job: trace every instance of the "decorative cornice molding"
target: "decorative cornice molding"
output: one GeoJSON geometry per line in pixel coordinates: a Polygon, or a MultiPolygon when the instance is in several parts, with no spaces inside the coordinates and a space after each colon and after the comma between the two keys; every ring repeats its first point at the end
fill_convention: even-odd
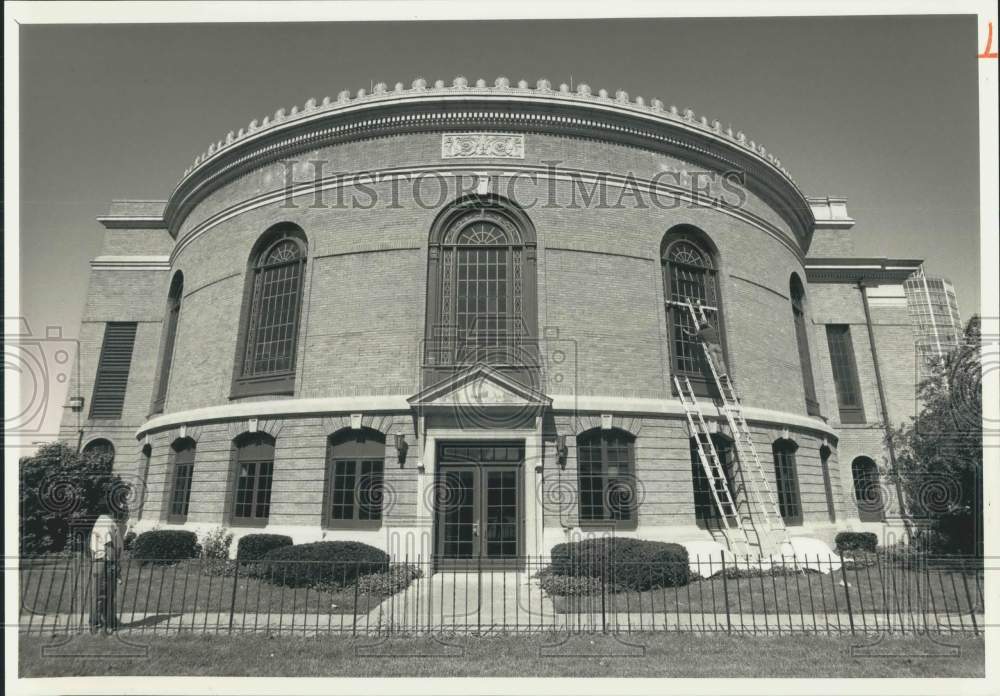
{"type": "Polygon", "coordinates": [[[170,257],[165,255],[161,256],[117,256],[110,255],[95,257],[90,263],[92,270],[141,271],[168,271],[170,267],[170,257]]]}
{"type": "Polygon", "coordinates": [[[705,117],[697,118],[692,110],[665,109],[660,100],[631,99],[620,90],[613,101],[603,89],[595,97],[586,84],[579,85],[574,95],[565,84],[556,91],[543,79],[531,90],[524,81],[513,87],[502,77],[490,88],[481,80],[472,88],[458,78],[450,89],[440,81],[430,88],[420,79],[408,91],[399,83],[394,91],[378,88],[370,96],[362,89],[354,100],[344,91],[337,100],[307,101],[303,108],[279,109],[272,118],[266,118],[215,143],[187,170],[170,197],[164,216],[175,235],[184,217],[201,196],[254,167],[292,153],[333,143],[397,133],[493,128],[517,132],[551,132],[587,137],[662,150],[674,150],[716,166],[747,172],[774,202],[774,208],[791,216],[806,236],[814,223],[813,212],[800,190],[776,158],[744,135],[705,117]]]}

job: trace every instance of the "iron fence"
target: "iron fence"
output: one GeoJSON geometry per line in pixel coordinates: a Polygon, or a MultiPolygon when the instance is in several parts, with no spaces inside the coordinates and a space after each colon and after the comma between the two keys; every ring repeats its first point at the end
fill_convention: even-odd
{"type": "Polygon", "coordinates": [[[20,625],[21,632],[46,634],[111,629],[93,625],[102,582],[107,589],[106,609],[119,631],[157,634],[170,632],[373,635],[510,633],[515,632],[591,632],[696,631],[742,633],[982,633],[984,609],[984,581],[982,564],[954,558],[891,559],[882,556],[809,558],[795,557],[736,558],[723,556],[692,558],[688,577],[664,583],[662,566],[646,563],[581,563],[557,575],[549,558],[513,558],[504,565],[472,563],[463,568],[445,568],[435,559],[405,558],[382,564],[198,559],[169,562],[125,557],[109,573],[103,562],[76,556],[19,559],[20,625]]]}

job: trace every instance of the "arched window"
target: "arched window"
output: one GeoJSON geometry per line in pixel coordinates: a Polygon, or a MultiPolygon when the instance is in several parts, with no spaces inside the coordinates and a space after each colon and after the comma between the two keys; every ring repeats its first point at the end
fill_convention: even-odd
{"type": "Polygon", "coordinates": [[[115,449],[112,443],[108,439],[99,438],[89,442],[83,449],[83,455],[93,457],[99,461],[107,463],[108,466],[113,466],[115,455],[115,449]]]}
{"type": "Polygon", "coordinates": [[[801,525],[803,520],[795,454],[798,447],[794,441],[786,439],[779,439],[774,442],[772,448],[774,460],[777,500],[780,513],[786,525],[801,525]]]}
{"type": "Polygon", "coordinates": [[[304,235],[296,225],[284,224],[273,228],[260,239],[251,260],[248,275],[232,396],[236,397],[262,394],[294,394],[295,357],[302,300],[307,247],[304,235]]]}
{"type": "MultiPolygon", "coordinates": [[[[696,523],[700,526],[706,526],[720,519],[720,513],[712,493],[709,478],[706,474],[700,458],[696,441],[691,437],[690,446],[696,523]]],[[[735,460],[732,441],[727,437],[714,433],[711,438],[725,473],[727,485],[735,503],[737,492],[735,486],[735,478],[734,474],[735,460]]],[[[717,494],[722,501],[723,489],[720,481],[716,481],[717,494]]]]}
{"type": "Polygon", "coordinates": [[[635,529],[636,525],[636,509],[634,437],[627,432],[617,429],[593,429],[577,436],[577,452],[579,499],[579,517],[581,526],[613,526],[617,528],[635,529]]]}
{"type": "Polygon", "coordinates": [[[812,368],[808,339],[808,332],[805,317],[805,292],[799,276],[793,273],[790,280],[790,294],[798,353],[804,388],[807,411],[809,415],[820,415],[812,368]]]}
{"type": "Polygon", "coordinates": [[[859,514],[859,519],[863,522],[883,522],[883,503],[881,490],[880,477],[876,463],[871,458],[864,456],[859,456],[852,461],[852,473],[855,496],[859,514]]]}
{"type": "Polygon", "coordinates": [[[661,251],[668,334],[670,342],[671,369],[673,375],[688,378],[698,395],[707,395],[715,391],[714,386],[710,388],[711,376],[701,342],[696,334],[698,329],[688,305],[701,304],[710,322],[718,332],[723,345],[725,340],[722,322],[722,311],[716,260],[709,248],[707,238],[696,228],[683,226],[670,230],[664,238],[661,251]]]}
{"type": "Polygon", "coordinates": [[[269,516],[273,475],[275,439],[265,433],[247,433],[235,440],[235,469],[233,477],[232,524],[255,526],[264,526],[269,516]]]}
{"type": "Polygon", "coordinates": [[[172,474],[172,484],[169,509],[167,518],[169,522],[182,523],[186,521],[190,503],[196,447],[195,442],[189,438],[176,440],[171,446],[172,474]]]}
{"type": "Polygon", "coordinates": [[[365,428],[357,430],[344,429],[331,436],[328,441],[326,475],[325,480],[323,525],[332,528],[377,528],[381,525],[383,494],[383,472],[385,452],[385,437],[375,430],[365,428]]]}
{"type": "Polygon", "coordinates": [[[524,368],[526,360],[531,362],[531,344],[536,335],[536,259],[534,230],[526,215],[516,206],[498,196],[470,196],[455,202],[439,214],[430,231],[425,363],[431,370],[478,363],[510,368],[524,368]]]}
{"type": "Polygon", "coordinates": [[[163,411],[168,386],[183,291],[183,275],[179,270],[173,277],[168,294],[167,311],[163,326],[160,368],[158,372],[151,411],[153,413],[159,413],[163,411]]]}

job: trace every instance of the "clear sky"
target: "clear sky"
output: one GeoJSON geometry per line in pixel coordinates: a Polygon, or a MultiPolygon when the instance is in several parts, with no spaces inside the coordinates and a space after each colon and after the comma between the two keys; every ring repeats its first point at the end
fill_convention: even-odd
{"type": "Polygon", "coordinates": [[[979,218],[976,23],[971,16],[708,20],[669,19],[503,22],[192,25],[22,26],[21,31],[21,309],[35,333],[59,324],[69,336],[77,335],[91,258],[98,253],[102,229],[94,218],[105,213],[111,198],[164,199],[196,156],[225,134],[278,109],[380,82],[409,84],[414,79],[493,78],[587,82],[593,89],[624,90],[730,123],[777,155],[807,195],[845,195],[853,218],[859,254],[926,259],[927,272],[953,279],[963,318],[979,310],[979,218]]]}

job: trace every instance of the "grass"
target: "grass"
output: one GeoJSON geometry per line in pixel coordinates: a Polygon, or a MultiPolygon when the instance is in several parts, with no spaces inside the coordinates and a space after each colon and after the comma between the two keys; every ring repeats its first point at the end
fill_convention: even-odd
{"type": "MultiPolygon", "coordinates": [[[[825,575],[813,572],[783,575],[766,575],[755,577],[697,579],[682,587],[657,588],[642,592],[622,592],[607,594],[604,599],[606,610],[638,612],[725,613],[727,604],[731,612],[762,614],[766,613],[819,614],[848,613],[848,599],[851,613],[886,612],[905,613],[927,611],[939,614],[983,612],[981,580],[976,575],[933,570],[925,573],[894,568],[890,573],[874,567],[846,571],[847,587],[843,583],[845,575],[839,572],[825,575]]],[[[584,613],[601,612],[601,596],[553,596],[555,611],[563,613],[584,613]]]]}
{"type": "MultiPolygon", "coordinates": [[[[355,593],[353,586],[341,589],[292,588],[269,582],[268,578],[211,576],[202,573],[200,561],[182,561],[172,565],[156,565],[127,560],[121,563],[116,607],[122,616],[202,611],[229,612],[232,605],[236,613],[278,613],[305,612],[325,614],[364,614],[375,608],[385,599],[385,595],[355,593]]],[[[92,591],[88,586],[91,582],[89,570],[63,561],[32,562],[21,569],[22,613],[28,611],[40,614],[65,613],[80,609],[81,597],[92,591]]]]}
{"type": "Polygon", "coordinates": [[[145,658],[113,657],[123,651],[116,637],[84,636],[59,649],[62,655],[80,654],[109,655],[103,658],[43,656],[42,649],[54,641],[44,637],[21,637],[19,648],[20,677],[97,676],[111,675],[294,677],[719,677],[984,677],[984,638],[943,639],[958,650],[955,656],[943,656],[950,650],[941,644],[913,638],[884,640],[865,650],[866,639],[802,636],[749,638],[689,634],[641,634],[622,637],[623,643],[604,635],[570,635],[569,639],[538,636],[458,637],[440,642],[426,637],[379,642],[373,639],[269,638],[265,636],[220,637],[206,636],[159,636],[132,640],[148,649],[145,658]]]}

